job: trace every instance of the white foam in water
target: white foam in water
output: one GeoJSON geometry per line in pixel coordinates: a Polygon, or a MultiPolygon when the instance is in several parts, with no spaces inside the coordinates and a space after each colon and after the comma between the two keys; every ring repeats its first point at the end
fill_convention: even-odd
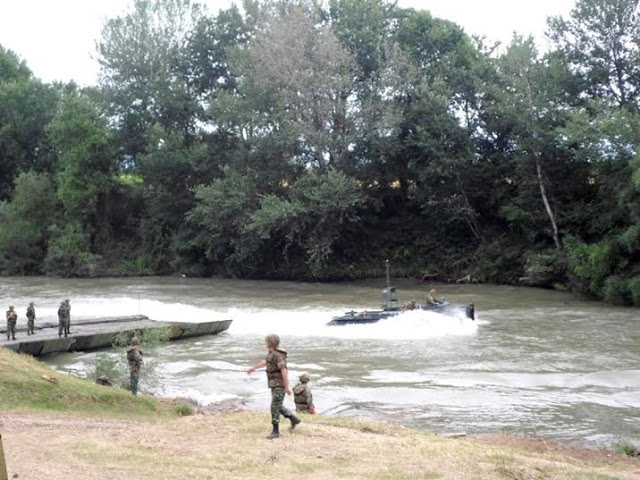
{"type": "Polygon", "coordinates": [[[240,396],[231,394],[223,394],[217,393],[205,394],[198,390],[192,388],[188,389],[184,389],[179,387],[167,387],[161,393],[162,395],[169,398],[187,398],[192,400],[201,406],[207,406],[228,400],[241,398],[240,396]]]}
{"type": "MultiPolygon", "coordinates": [[[[167,303],[156,300],[138,299],[128,297],[110,298],[80,298],[71,300],[72,311],[72,319],[77,318],[87,319],[92,318],[127,316],[134,315],[145,315],[155,321],[194,322],[220,320],[230,318],[226,312],[218,312],[203,308],[181,303],[167,303]]],[[[57,319],[57,305],[53,307],[49,306],[37,307],[38,319],[45,320],[57,319]]]]}
{"type": "Polygon", "coordinates": [[[444,315],[426,311],[411,311],[370,324],[334,326],[327,326],[332,317],[342,315],[344,311],[318,311],[264,310],[258,311],[235,310],[228,312],[234,321],[230,329],[231,334],[252,334],[261,335],[268,331],[282,332],[289,336],[354,338],[401,340],[408,339],[420,339],[451,335],[473,335],[477,330],[477,323],[467,318],[444,315]]]}
{"type": "MultiPolygon", "coordinates": [[[[88,299],[78,298],[72,302],[72,318],[93,318],[109,316],[121,316],[141,314],[158,321],[195,322],[234,319],[228,333],[235,335],[262,335],[273,331],[291,336],[312,337],[327,337],[351,339],[355,338],[401,340],[408,339],[420,339],[451,335],[473,335],[477,330],[477,323],[461,315],[457,316],[445,315],[433,312],[418,310],[403,313],[372,324],[332,326],[326,325],[333,317],[343,315],[345,310],[300,309],[296,310],[235,308],[225,310],[216,310],[180,303],[167,303],[156,300],[139,299],[128,297],[88,299]]],[[[57,307],[39,309],[38,318],[52,317],[57,318],[57,307]]]]}

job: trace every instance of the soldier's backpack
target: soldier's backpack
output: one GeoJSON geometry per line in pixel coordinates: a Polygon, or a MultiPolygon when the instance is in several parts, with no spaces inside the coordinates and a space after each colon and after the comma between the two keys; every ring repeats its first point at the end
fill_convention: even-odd
{"type": "Polygon", "coordinates": [[[127,351],[127,360],[130,362],[135,362],[136,360],[135,349],[133,348],[129,348],[127,351]]]}

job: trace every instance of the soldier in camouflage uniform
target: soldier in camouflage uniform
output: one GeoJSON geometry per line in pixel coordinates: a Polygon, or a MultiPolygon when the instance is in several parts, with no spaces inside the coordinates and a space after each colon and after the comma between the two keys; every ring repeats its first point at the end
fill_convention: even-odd
{"type": "Polygon", "coordinates": [[[30,302],[28,307],[26,311],[27,323],[27,333],[28,335],[35,334],[34,328],[35,326],[35,321],[36,315],[35,313],[34,302],[30,302]]]}
{"type": "Polygon", "coordinates": [[[7,342],[11,339],[16,340],[15,336],[17,320],[18,316],[14,309],[14,306],[9,306],[9,310],[6,311],[7,329],[7,342]]]}
{"type": "Polygon", "coordinates": [[[266,367],[268,382],[268,386],[271,390],[271,405],[272,431],[266,438],[273,439],[279,437],[279,423],[281,414],[291,422],[290,429],[292,430],[302,421],[282,405],[286,394],[290,396],[292,392],[289,387],[288,372],[286,362],[287,352],[283,350],[279,349],[280,339],[278,335],[273,334],[266,336],[265,341],[268,352],[265,359],[253,365],[247,372],[249,374],[262,367],[266,367]]]}
{"type": "Polygon", "coordinates": [[[65,301],[61,302],[58,312],[59,328],[59,336],[60,338],[64,332],[65,337],[67,337],[66,320],[67,310],[67,306],[65,301]]]}
{"type": "Polygon", "coordinates": [[[66,299],[64,302],[66,306],[65,313],[66,311],[65,318],[65,336],[67,336],[67,334],[71,334],[70,329],[70,312],[71,308],[69,299],[66,299]]]}
{"type": "Polygon", "coordinates": [[[127,349],[126,354],[130,372],[130,387],[133,395],[137,395],[138,391],[139,377],[141,367],[143,362],[142,355],[143,355],[139,348],[140,342],[137,337],[133,337],[131,341],[131,346],[127,349]]]}
{"type": "Polygon", "coordinates": [[[294,400],[296,407],[296,411],[301,412],[307,412],[315,415],[315,407],[313,403],[313,397],[309,384],[310,378],[308,374],[304,374],[299,377],[300,383],[293,388],[294,400]]]}

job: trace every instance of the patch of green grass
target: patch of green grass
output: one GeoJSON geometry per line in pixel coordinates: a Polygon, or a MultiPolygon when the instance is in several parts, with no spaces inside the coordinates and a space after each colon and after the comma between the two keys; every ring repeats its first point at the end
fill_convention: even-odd
{"type": "Polygon", "coordinates": [[[621,442],[615,445],[615,452],[629,457],[640,457],[640,449],[629,443],[625,442],[621,442]]]}
{"type": "Polygon", "coordinates": [[[179,404],[174,407],[174,412],[179,416],[190,416],[194,414],[195,410],[190,405],[183,403],[179,404]]]}
{"type": "Polygon", "coordinates": [[[55,372],[31,356],[14,353],[8,349],[0,348],[0,410],[47,410],[130,416],[173,415],[172,408],[152,398],[143,396],[135,397],[125,390],[117,388],[101,386],[91,382],[55,372]]]}

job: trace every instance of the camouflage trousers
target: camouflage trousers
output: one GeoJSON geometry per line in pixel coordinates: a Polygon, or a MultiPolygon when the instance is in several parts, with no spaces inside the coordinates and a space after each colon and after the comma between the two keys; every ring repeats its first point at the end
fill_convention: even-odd
{"type": "Polygon", "coordinates": [[[130,388],[133,395],[137,395],[138,391],[139,380],[139,376],[140,370],[134,368],[130,370],[130,388]]]}
{"type": "Polygon", "coordinates": [[[292,415],[290,411],[283,406],[285,396],[285,392],[284,388],[280,387],[272,387],[271,390],[271,415],[273,424],[278,424],[280,420],[281,413],[284,417],[288,418],[292,415]]]}
{"type": "Polygon", "coordinates": [[[9,340],[12,336],[15,340],[16,326],[16,322],[11,321],[7,321],[7,339],[9,340]]]}
{"type": "Polygon", "coordinates": [[[28,318],[27,323],[27,332],[28,334],[32,333],[36,333],[34,331],[35,323],[35,319],[31,318],[28,318]]]}
{"type": "Polygon", "coordinates": [[[66,337],[70,332],[70,319],[64,318],[59,318],[59,336],[63,335],[61,334],[64,333],[66,337]]]}

